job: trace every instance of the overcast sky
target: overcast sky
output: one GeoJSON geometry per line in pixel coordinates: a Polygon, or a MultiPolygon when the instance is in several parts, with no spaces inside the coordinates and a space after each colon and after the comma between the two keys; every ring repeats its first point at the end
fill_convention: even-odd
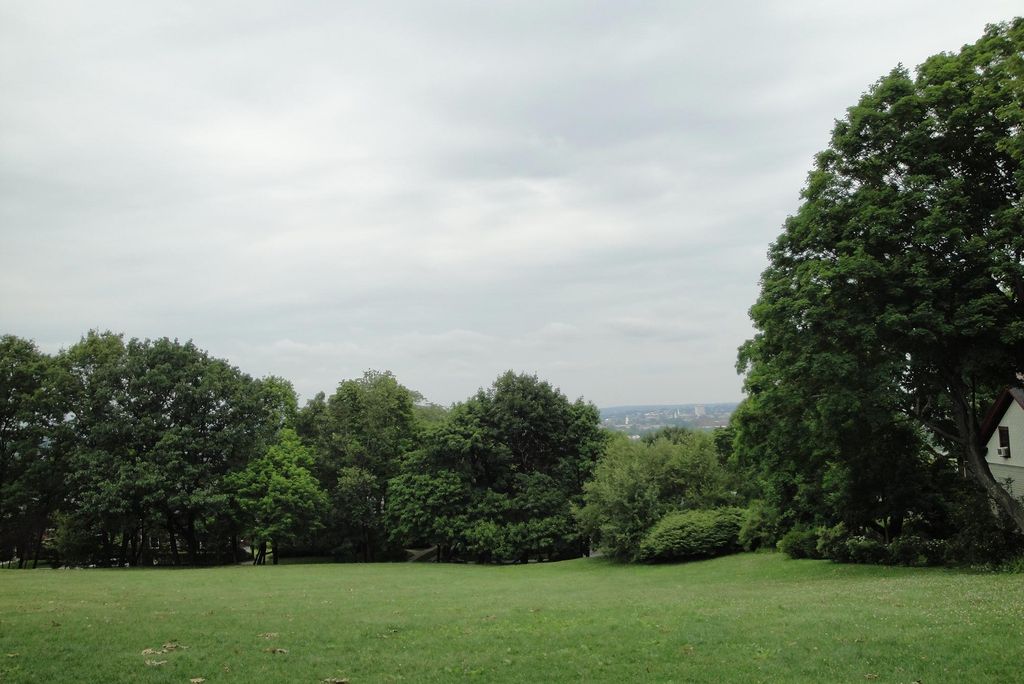
{"type": "Polygon", "coordinates": [[[401,382],[443,405],[463,399],[507,369],[536,373],[567,393],[603,405],[733,401],[742,396],[734,366],[737,347],[753,333],[746,312],[755,299],[768,245],[793,210],[814,154],[826,145],[833,122],[870,84],[899,63],[914,67],[931,54],[976,41],[987,24],[1022,12],[1021,2],[682,2],[476,2],[184,2],[1,0],[0,13],[0,331],[30,338],[51,353],[74,343],[91,328],[137,336],[188,339],[255,376],[274,374],[290,379],[305,398],[370,369],[391,369],[401,382]]]}

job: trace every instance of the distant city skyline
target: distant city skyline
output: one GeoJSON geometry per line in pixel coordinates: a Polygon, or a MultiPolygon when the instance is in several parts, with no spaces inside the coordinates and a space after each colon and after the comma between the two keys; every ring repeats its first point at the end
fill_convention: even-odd
{"type": "Polygon", "coordinates": [[[728,425],[730,417],[738,405],[734,402],[711,403],[625,406],[600,408],[601,424],[605,428],[633,435],[644,435],[664,428],[681,427],[693,429],[712,429],[728,425]]]}

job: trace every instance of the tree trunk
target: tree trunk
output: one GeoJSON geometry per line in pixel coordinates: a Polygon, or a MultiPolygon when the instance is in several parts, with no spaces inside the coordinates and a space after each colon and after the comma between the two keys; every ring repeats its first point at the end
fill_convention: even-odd
{"type": "Polygon", "coordinates": [[[150,535],[149,530],[145,523],[142,523],[140,530],[140,542],[138,558],[137,560],[138,564],[144,567],[150,567],[153,565],[152,560],[152,556],[150,548],[150,535]]]}
{"type": "Polygon", "coordinates": [[[186,533],[186,541],[188,548],[190,563],[193,567],[198,566],[198,545],[193,516],[189,514],[187,522],[186,533]]]}
{"type": "Polygon", "coordinates": [[[113,533],[107,530],[103,530],[103,545],[104,557],[102,558],[101,567],[109,567],[112,561],[114,552],[113,549],[113,533]]]}
{"type": "Polygon", "coordinates": [[[140,552],[138,536],[135,529],[133,529],[131,534],[129,548],[131,549],[127,559],[127,564],[132,567],[137,566],[140,552]]]}
{"type": "Polygon", "coordinates": [[[1024,506],[996,481],[986,460],[987,445],[981,442],[980,428],[970,408],[966,392],[952,393],[953,417],[960,436],[965,446],[964,453],[967,468],[971,475],[985,490],[988,495],[995,501],[996,505],[1012,519],[1020,531],[1024,533],[1024,506]]]}
{"type": "Polygon", "coordinates": [[[39,532],[37,537],[32,567],[34,569],[38,568],[37,567],[45,531],[45,520],[40,526],[39,532]]]}
{"type": "Polygon", "coordinates": [[[276,540],[272,540],[273,554],[273,565],[278,565],[279,561],[279,545],[276,540]]]}
{"type": "Polygon", "coordinates": [[[172,558],[172,563],[175,567],[180,565],[180,560],[175,531],[175,528],[172,517],[168,516],[167,527],[169,542],[172,558]]]}
{"type": "Polygon", "coordinates": [[[129,533],[128,529],[122,529],[122,537],[120,551],[118,557],[118,567],[124,566],[127,562],[127,558],[129,542],[129,533]]]}

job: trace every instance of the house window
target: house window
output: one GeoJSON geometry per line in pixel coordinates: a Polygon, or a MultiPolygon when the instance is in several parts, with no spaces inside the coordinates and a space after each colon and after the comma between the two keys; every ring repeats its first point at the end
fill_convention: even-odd
{"type": "Polygon", "coordinates": [[[1009,428],[1005,426],[1001,426],[998,428],[999,440],[999,453],[1005,458],[1010,458],[1009,428]]]}

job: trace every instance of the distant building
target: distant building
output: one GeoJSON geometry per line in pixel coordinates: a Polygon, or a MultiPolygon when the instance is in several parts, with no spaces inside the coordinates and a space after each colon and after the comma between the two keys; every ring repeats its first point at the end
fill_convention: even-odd
{"type": "Polygon", "coordinates": [[[698,418],[706,416],[706,407],[703,405],[696,405],[694,408],[695,417],[699,417],[698,418]]]}

